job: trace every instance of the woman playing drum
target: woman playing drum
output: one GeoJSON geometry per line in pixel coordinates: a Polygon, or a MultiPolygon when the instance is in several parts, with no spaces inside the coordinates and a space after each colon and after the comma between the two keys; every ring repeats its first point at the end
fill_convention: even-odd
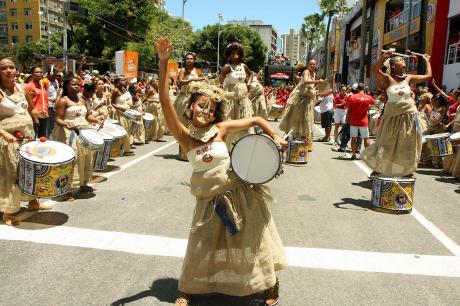
{"type": "Polygon", "coordinates": [[[222,91],[216,87],[200,81],[189,85],[193,92],[190,100],[191,118],[191,126],[185,127],[180,121],[176,112],[170,103],[167,85],[168,72],[167,63],[172,51],[172,45],[168,39],[160,38],[155,45],[160,59],[160,99],[166,122],[172,134],[184,149],[192,165],[191,192],[196,198],[196,206],[179,284],[180,295],[176,301],[176,306],[188,306],[191,294],[201,294],[216,292],[231,295],[243,296],[267,290],[267,305],[275,305],[278,301],[278,283],[275,272],[287,266],[283,247],[267,204],[272,199],[267,188],[263,186],[257,186],[253,188],[239,181],[228,171],[230,160],[225,140],[229,132],[237,132],[258,125],[277,142],[286,147],[287,143],[277,135],[266,121],[259,117],[222,121],[222,108],[225,98],[222,91]],[[224,223],[216,211],[219,207],[224,209],[228,218],[224,223]],[[229,225],[238,231],[233,236],[229,232],[229,225]]]}
{"type": "Polygon", "coordinates": [[[373,170],[372,176],[380,174],[391,177],[411,176],[417,167],[422,147],[422,137],[423,129],[414,100],[411,95],[412,93],[409,84],[423,82],[431,78],[431,68],[428,55],[423,56],[426,66],[426,74],[422,75],[415,75],[405,74],[406,64],[403,58],[397,56],[393,57],[393,51],[386,51],[382,55],[379,61],[374,67],[374,72],[376,77],[389,84],[387,91],[388,100],[385,106],[382,123],[376,137],[376,142],[364,150],[361,156],[363,161],[373,170]],[[389,69],[385,73],[381,71],[383,64],[388,59],[389,69]]]}
{"type": "MultiPolygon", "coordinates": [[[[74,149],[76,156],[76,164],[74,169],[73,184],[79,186],[81,192],[93,192],[95,189],[87,185],[92,176],[93,168],[93,152],[85,148],[77,141],[79,129],[90,128],[91,123],[99,123],[97,119],[92,115],[83,97],[78,94],[80,90],[80,83],[78,78],[71,73],[63,79],[63,93],[61,98],[56,104],[56,123],[53,133],[55,140],[62,142],[70,146],[74,149]]],[[[74,200],[73,195],[68,195],[66,199],[70,201],[74,200]]]]}
{"type": "Polygon", "coordinates": [[[132,124],[124,114],[125,111],[133,107],[132,99],[131,95],[128,91],[128,79],[124,76],[118,76],[114,81],[115,89],[112,94],[111,101],[112,108],[116,109],[116,118],[120,124],[126,131],[128,133],[125,139],[124,146],[124,154],[133,154],[131,147],[134,141],[133,135],[130,133],[132,124]]]}
{"type": "MultiPolygon", "coordinates": [[[[14,226],[18,225],[19,221],[12,215],[20,210],[21,192],[16,182],[17,180],[18,152],[21,142],[34,139],[34,122],[38,125],[38,120],[31,99],[21,85],[15,83],[16,69],[14,62],[7,58],[5,58],[0,61],[0,211],[3,212],[3,220],[7,225],[14,226]]],[[[50,209],[50,207],[40,203],[35,199],[27,197],[29,201],[28,210],[50,209]]]]}

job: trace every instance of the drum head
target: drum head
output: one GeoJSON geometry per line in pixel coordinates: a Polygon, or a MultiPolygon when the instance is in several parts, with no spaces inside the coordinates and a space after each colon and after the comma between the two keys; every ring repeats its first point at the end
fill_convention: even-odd
{"type": "Polygon", "coordinates": [[[32,141],[25,144],[20,147],[20,156],[28,160],[39,163],[56,164],[69,161],[75,158],[75,153],[73,149],[69,146],[63,143],[54,141],[48,141],[43,142],[37,141],[32,141]]]}
{"type": "Polygon", "coordinates": [[[125,129],[121,126],[109,123],[105,123],[103,128],[100,130],[110,134],[116,138],[120,138],[125,136],[127,133],[125,129]]]}
{"type": "Polygon", "coordinates": [[[153,114],[149,113],[145,113],[142,117],[144,120],[149,121],[153,121],[154,119],[154,118],[153,114]]]}
{"type": "Polygon", "coordinates": [[[104,140],[113,140],[114,138],[113,136],[105,131],[101,130],[99,130],[98,133],[104,140]]]}
{"type": "Polygon", "coordinates": [[[453,134],[450,136],[450,138],[452,141],[456,141],[460,140],[460,132],[457,132],[453,134]]]}
{"type": "Polygon", "coordinates": [[[93,129],[83,129],[85,130],[80,130],[80,137],[84,138],[85,139],[90,143],[96,145],[103,145],[104,143],[104,142],[103,138],[99,135],[97,131],[93,129]]]}
{"type": "Polygon", "coordinates": [[[283,106],[278,104],[274,104],[273,106],[272,104],[272,108],[277,109],[281,109],[285,107],[283,106]]]}
{"type": "Polygon", "coordinates": [[[281,165],[281,153],[277,146],[272,139],[262,135],[253,134],[249,135],[246,135],[236,142],[231,152],[231,166],[235,174],[243,181],[252,184],[264,184],[272,179],[279,173],[281,165]]]}
{"type": "Polygon", "coordinates": [[[113,124],[119,124],[119,121],[114,119],[105,119],[104,124],[110,123],[113,124]]]}

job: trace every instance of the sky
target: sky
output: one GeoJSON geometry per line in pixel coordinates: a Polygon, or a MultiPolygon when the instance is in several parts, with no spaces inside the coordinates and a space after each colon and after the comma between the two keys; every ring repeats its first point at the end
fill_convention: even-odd
{"type": "MultiPolygon", "coordinates": [[[[218,22],[218,14],[222,13],[224,17],[225,21],[234,20],[254,19],[261,20],[266,24],[271,24],[277,29],[278,35],[288,33],[291,28],[299,30],[305,16],[320,11],[316,0],[187,0],[185,7],[185,19],[191,23],[194,30],[198,30],[208,24],[214,24],[218,22]]],[[[182,16],[182,4],[183,0],[166,0],[166,9],[174,16],[182,16]]]]}

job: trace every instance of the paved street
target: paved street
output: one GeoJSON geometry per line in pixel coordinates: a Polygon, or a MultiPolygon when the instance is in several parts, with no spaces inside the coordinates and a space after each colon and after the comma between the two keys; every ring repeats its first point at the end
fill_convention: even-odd
{"type": "MultiPolygon", "coordinates": [[[[412,214],[398,215],[376,212],[370,208],[371,191],[368,170],[361,161],[344,160],[343,153],[332,152],[332,145],[316,142],[307,167],[284,166],[284,175],[268,183],[277,201],[271,209],[288,256],[289,268],[279,273],[281,288],[281,306],[317,305],[460,305],[460,185],[458,180],[443,176],[440,170],[420,169],[417,174],[414,210],[412,214]]],[[[35,213],[21,212],[22,225],[17,228],[0,225],[0,277],[1,305],[173,305],[176,296],[177,284],[194,206],[188,185],[191,169],[188,163],[176,160],[178,146],[169,135],[161,142],[153,142],[136,148],[135,156],[119,158],[111,162],[107,173],[97,173],[97,194],[86,194],[72,203],[56,202],[52,211],[35,213]]],[[[193,306],[226,306],[263,305],[263,295],[241,298],[212,295],[195,297],[193,306]]],[[[316,129],[317,137],[322,130],[316,129]]]]}

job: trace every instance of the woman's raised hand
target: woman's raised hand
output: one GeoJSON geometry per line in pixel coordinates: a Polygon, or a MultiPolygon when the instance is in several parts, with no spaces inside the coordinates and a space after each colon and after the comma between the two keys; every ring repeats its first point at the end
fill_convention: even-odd
{"type": "Polygon", "coordinates": [[[155,47],[158,55],[161,61],[162,60],[169,59],[172,53],[172,49],[173,49],[172,45],[169,39],[164,37],[160,37],[155,43],[155,47]]]}

